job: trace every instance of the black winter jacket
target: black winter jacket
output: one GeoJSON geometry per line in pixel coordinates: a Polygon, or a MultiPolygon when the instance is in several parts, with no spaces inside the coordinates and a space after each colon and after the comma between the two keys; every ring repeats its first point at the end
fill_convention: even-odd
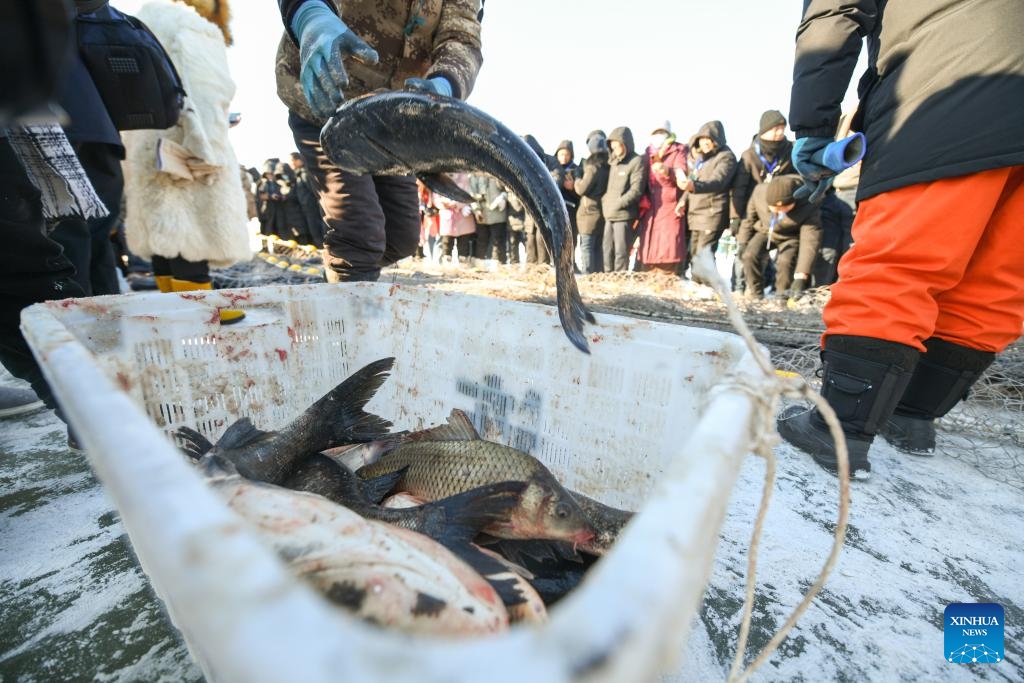
{"type": "Polygon", "coordinates": [[[622,159],[610,158],[609,174],[607,188],[602,198],[602,211],[605,221],[633,221],[639,216],[639,201],[646,190],[647,174],[647,166],[642,156],[636,154],[632,133],[628,127],[618,127],[608,137],[608,141],[617,140],[623,143],[626,153],[622,159]]]}
{"type": "Polygon", "coordinates": [[[768,171],[760,157],[764,157],[773,165],[772,176],[795,173],[791,160],[792,142],[784,138],[778,152],[772,157],[762,148],[759,156],[758,147],[763,142],[755,135],[750,147],[741,154],[732,186],[730,218],[743,218],[752,192],[755,186],[763,182],[768,171]]]}
{"type": "Polygon", "coordinates": [[[834,135],[840,116],[840,107],[865,36],[868,41],[868,69],[858,88],[861,101],[853,129],[865,132],[868,149],[862,165],[858,200],[912,184],[1024,163],[1024,27],[1024,2],[1016,0],[805,0],[803,19],[798,29],[789,122],[797,138],[834,135]]]}
{"type": "Polygon", "coordinates": [[[724,229],[728,224],[730,213],[730,192],[737,166],[735,155],[727,145],[722,124],[718,121],[711,121],[702,126],[695,138],[708,137],[716,141],[718,147],[710,156],[704,159],[699,168],[690,173],[695,189],[687,194],[687,212],[688,228],[692,231],[703,231],[718,232],[724,229]]]}
{"type": "Polygon", "coordinates": [[[579,233],[589,235],[594,234],[602,227],[604,222],[601,204],[601,200],[607,189],[609,174],[608,154],[596,153],[585,159],[582,165],[582,176],[575,180],[575,190],[579,197],[579,202],[576,215],[579,233]]]}

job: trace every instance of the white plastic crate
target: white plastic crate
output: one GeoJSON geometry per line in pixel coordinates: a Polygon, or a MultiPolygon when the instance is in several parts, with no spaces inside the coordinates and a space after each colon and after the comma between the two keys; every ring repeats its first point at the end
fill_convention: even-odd
{"type": "Polygon", "coordinates": [[[114,499],[140,561],[208,679],[221,681],[645,681],[672,674],[704,589],[732,485],[750,443],[754,409],[749,398],[726,381],[732,374],[759,373],[738,337],[720,332],[603,315],[588,329],[592,355],[580,354],[564,337],[554,308],[389,284],[354,284],[259,288],[176,294],[144,294],[61,301],[32,307],[23,314],[23,328],[104,485],[114,499]],[[456,642],[414,638],[369,627],[336,610],[290,575],[206,486],[164,435],[185,424],[215,440],[234,419],[248,415],[262,429],[278,428],[359,367],[385,356],[396,356],[395,370],[367,408],[407,430],[443,422],[453,407],[467,411],[483,436],[536,454],[568,486],[612,505],[641,510],[615,547],[570,597],[551,610],[551,622],[541,629],[518,627],[501,637],[456,642]],[[244,307],[246,321],[230,327],[219,326],[216,306],[244,307]]]}

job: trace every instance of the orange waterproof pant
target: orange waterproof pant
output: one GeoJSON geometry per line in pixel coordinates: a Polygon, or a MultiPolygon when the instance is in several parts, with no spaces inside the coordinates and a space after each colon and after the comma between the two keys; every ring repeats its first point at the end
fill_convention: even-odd
{"type": "Polygon", "coordinates": [[[873,337],[924,349],[923,340],[934,337],[981,351],[1000,352],[1021,335],[1024,322],[1024,166],[1013,166],[904,187],[861,201],[852,230],[854,244],[839,262],[839,281],[832,286],[831,299],[823,311],[826,328],[823,340],[832,334],[873,337]]]}

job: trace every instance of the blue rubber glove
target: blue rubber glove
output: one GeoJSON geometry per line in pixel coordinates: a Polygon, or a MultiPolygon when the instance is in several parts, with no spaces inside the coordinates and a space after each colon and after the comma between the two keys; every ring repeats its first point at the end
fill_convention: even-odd
{"type": "Polygon", "coordinates": [[[322,2],[309,1],[300,6],[292,20],[292,29],[299,41],[300,53],[300,82],[305,96],[316,116],[322,118],[330,117],[344,98],[343,89],[349,85],[349,79],[343,65],[343,60],[350,56],[365,64],[376,64],[379,58],[377,52],[350,30],[342,20],[322,2]]]}
{"type": "Polygon", "coordinates": [[[436,76],[428,79],[418,78],[410,78],[405,81],[405,89],[410,90],[424,92],[448,97],[452,97],[452,87],[450,83],[446,78],[440,76],[436,76]]]}
{"type": "Polygon", "coordinates": [[[795,198],[809,197],[809,201],[813,203],[820,201],[834,181],[835,171],[811,159],[835,140],[829,137],[805,137],[797,140],[793,146],[792,159],[795,170],[801,175],[804,181],[804,186],[798,189],[794,194],[795,198]]]}

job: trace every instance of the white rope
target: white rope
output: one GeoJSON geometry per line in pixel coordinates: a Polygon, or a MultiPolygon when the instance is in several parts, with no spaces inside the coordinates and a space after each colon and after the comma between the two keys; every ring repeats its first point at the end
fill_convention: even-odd
{"type": "Polygon", "coordinates": [[[729,683],[744,683],[772,655],[820,591],[835,566],[845,540],[850,501],[850,476],[847,444],[837,417],[828,403],[801,378],[784,378],[779,376],[749,329],[733,299],[728,286],[715,267],[713,257],[709,249],[696,254],[692,265],[693,273],[712,286],[726,307],[730,321],[749,349],[764,375],[756,381],[734,377],[719,390],[739,390],[749,395],[755,404],[758,417],[755,421],[752,451],[766,461],[765,484],[750,542],[746,583],[746,592],[736,654],[728,678],[729,683]],[[815,405],[828,425],[836,446],[839,483],[839,499],[837,521],[832,548],[817,578],[787,619],[747,669],[742,669],[751,620],[756,589],[756,568],[759,542],[775,482],[776,462],[773,449],[778,442],[774,421],[779,398],[784,395],[806,399],[815,405]]]}

